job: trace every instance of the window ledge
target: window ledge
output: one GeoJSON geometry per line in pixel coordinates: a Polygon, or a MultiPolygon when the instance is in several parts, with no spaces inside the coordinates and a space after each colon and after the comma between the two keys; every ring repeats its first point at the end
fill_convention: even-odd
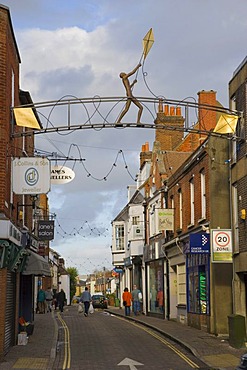
{"type": "Polygon", "coordinates": [[[190,228],[194,227],[194,223],[190,224],[186,227],[189,229],[192,229],[190,228]]]}
{"type": "Polygon", "coordinates": [[[177,306],[175,307],[182,309],[186,309],[186,304],[177,304],[177,306]]]}
{"type": "Polygon", "coordinates": [[[206,221],[206,217],[203,217],[198,220],[198,224],[199,224],[206,221]]]}

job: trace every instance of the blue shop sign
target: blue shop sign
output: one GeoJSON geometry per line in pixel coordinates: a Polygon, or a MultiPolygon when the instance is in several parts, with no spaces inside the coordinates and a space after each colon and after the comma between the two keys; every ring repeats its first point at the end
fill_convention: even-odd
{"type": "Polygon", "coordinates": [[[193,233],[195,234],[190,234],[190,253],[192,254],[205,253],[209,254],[210,252],[210,234],[208,233],[193,233]]]}
{"type": "Polygon", "coordinates": [[[115,268],[112,270],[116,272],[114,273],[119,273],[117,274],[122,273],[123,273],[123,269],[119,268],[115,268]]]}

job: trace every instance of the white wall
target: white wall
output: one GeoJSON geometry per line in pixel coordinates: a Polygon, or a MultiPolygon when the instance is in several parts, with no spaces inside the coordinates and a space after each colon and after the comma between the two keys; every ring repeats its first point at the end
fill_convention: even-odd
{"type": "Polygon", "coordinates": [[[61,282],[61,284],[59,284],[59,290],[60,292],[62,288],[63,289],[66,295],[67,301],[67,305],[70,305],[70,276],[68,275],[61,275],[59,278],[59,282],[61,282]]]}

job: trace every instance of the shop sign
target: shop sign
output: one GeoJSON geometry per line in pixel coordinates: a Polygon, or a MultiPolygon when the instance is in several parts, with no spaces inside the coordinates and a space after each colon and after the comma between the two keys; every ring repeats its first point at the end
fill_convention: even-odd
{"type": "Polygon", "coordinates": [[[41,240],[53,240],[54,238],[54,221],[49,221],[42,220],[38,221],[37,229],[38,233],[38,239],[41,240]]]}
{"type": "Polygon", "coordinates": [[[204,253],[210,253],[210,234],[208,233],[193,233],[195,234],[190,234],[190,244],[189,253],[193,254],[204,253]]]}
{"type": "Polygon", "coordinates": [[[211,240],[212,258],[212,262],[223,263],[232,263],[232,231],[229,229],[214,229],[212,230],[211,231],[211,240]]]}
{"type": "Polygon", "coordinates": [[[174,231],[174,209],[158,209],[158,230],[160,231],[167,230],[174,231]]]}
{"type": "Polygon", "coordinates": [[[123,269],[119,268],[115,268],[112,270],[116,272],[114,273],[120,274],[118,273],[123,273],[123,269]]]}
{"type": "Polygon", "coordinates": [[[47,194],[50,190],[50,163],[47,158],[37,157],[22,157],[20,158],[16,158],[12,160],[12,179],[13,193],[23,195],[28,194],[47,194]]]}
{"type": "Polygon", "coordinates": [[[51,167],[51,183],[57,185],[68,183],[72,181],[75,177],[75,174],[73,170],[69,168],[68,167],[55,165],[51,167]]]}
{"type": "Polygon", "coordinates": [[[130,257],[128,257],[124,259],[124,265],[125,267],[133,265],[132,264],[132,262],[130,257]]]}

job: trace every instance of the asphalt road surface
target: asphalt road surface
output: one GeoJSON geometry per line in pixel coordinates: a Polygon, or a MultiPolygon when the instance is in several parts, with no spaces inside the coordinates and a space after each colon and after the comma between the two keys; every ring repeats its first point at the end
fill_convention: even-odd
{"type": "Polygon", "coordinates": [[[191,354],[176,344],[168,340],[160,334],[136,323],[128,321],[124,319],[100,310],[95,310],[95,312],[87,317],[77,312],[77,306],[70,306],[61,314],[57,314],[57,320],[59,336],[58,337],[58,354],[53,369],[90,370],[153,370],[172,370],[209,369],[191,354]]]}

